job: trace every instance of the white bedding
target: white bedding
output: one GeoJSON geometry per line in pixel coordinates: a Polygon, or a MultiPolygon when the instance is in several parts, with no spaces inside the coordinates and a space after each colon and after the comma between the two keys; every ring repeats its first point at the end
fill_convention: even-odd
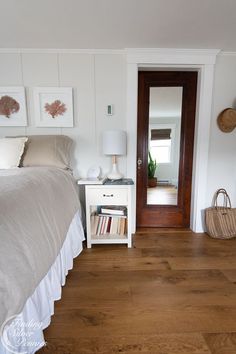
{"type": "Polygon", "coordinates": [[[18,314],[22,311],[24,304],[47,273],[54,262],[63,244],[71,222],[80,205],[76,181],[69,172],[55,167],[30,167],[0,171],[0,326],[9,318],[18,314]]]}
{"type": "Polygon", "coordinates": [[[84,234],[79,213],[77,212],[73,219],[61,250],[54,263],[45,277],[41,281],[32,295],[28,299],[20,315],[17,316],[9,326],[8,322],[4,327],[4,331],[0,343],[0,354],[8,354],[12,353],[27,354],[33,354],[44,345],[43,329],[45,329],[50,323],[50,319],[54,312],[54,301],[61,299],[61,288],[65,283],[65,279],[69,269],[72,269],[73,265],[73,258],[79,255],[82,250],[82,242],[84,239],[84,234]],[[19,337],[17,336],[15,331],[23,328],[24,330],[19,337]]]}

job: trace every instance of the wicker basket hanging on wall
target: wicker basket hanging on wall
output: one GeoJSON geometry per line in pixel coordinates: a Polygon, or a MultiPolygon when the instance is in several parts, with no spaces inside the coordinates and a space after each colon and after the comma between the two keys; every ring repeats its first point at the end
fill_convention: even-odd
{"type": "Polygon", "coordinates": [[[217,119],[217,122],[220,130],[227,133],[232,132],[236,126],[236,110],[231,108],[226,108],[220,113],[217,119]]]}

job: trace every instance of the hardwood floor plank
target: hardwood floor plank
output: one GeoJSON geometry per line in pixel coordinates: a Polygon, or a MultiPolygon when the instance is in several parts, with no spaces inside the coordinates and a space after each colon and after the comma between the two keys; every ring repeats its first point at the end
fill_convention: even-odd
{"type": "Polygon", "coordinates": [[[146,233],[137,234],[134,239],[134,244],[136,248],[140,248],[144,249],[149,248],[155,248],[159,246],[163,248],[163,250],[169,248],[173,249],[173,247],[179,248],[183,248],[187,247],[190,249],[205,252],[208,250],[214,250],[229,251],[234,252],[236,247],[236,239],[226,240],[216,240],[204,234],[194,234],[190,231],[173,231],[173,228],[172,231],[164,231],[156,232],[150,231],[149,235],[146,233]],[[148,242],[146,241],[148,236],[148,242]]]}
{"type": "Polygon", "coordinates": [[[175,334],[142,336],[132,336],[126,335],[121,337],[112,335],[108,337],[80,338],[82,339],[77,340],[73,338],[61,339],[51,339],[50,343],[40,352],[43,354],[50,354],[55,352],[58,354],[92,354],[96,353],[103,354],[111,354],[116,353],[135,354],[139,353],[152,354],[211,354],[202,336],[198,334],[188,334],[184,333],[182,334],[175,334]]]}
{"type": "Polygon", "coordinates": [[[101,286],[77,287],[72,287],[63,292],[63,300],[62,304],[58,305],[61,308],[75,308],[83,306],[86,307],[104,308],[104,302],[106,305],[106,307],[122,306],[123,303],[132,304],[132,296],[131,291],[129,286],[125,285],[112,286],[108,292],[107,286],[101,286]]]}
{"type": "Polygon", "coordinates": [[[130,258],[134,258],[143,257],[142,251],[141,249],[131,248],[127,248],[126,244],[121,246],[123,247],[117,248],[113,248],[116,246],[110,245],[114,247],[110,248],[108,247],[103,248],[103,246],[99,245],[93,245],[93,248],[89,249],[85,249],[83,253],[82,253],[80,257],[80,261],[87,259],[89,260],[92,258],[96,258],[96,260],[103,259],[101,260],[110,259],[117,259],[121,260],[121,258],[126,258],[124,259],[130,258]]]}
{"type": "Polygon", "coordinates": [[[226,269],[228,270],[223,270],[222,272],[230,282],[235,283],[236,283],[236,269],[226,269]]]}
{"type": "MultiPolygon", "coordinates": [[[[207,344],[210,349],[212,354],[235,354],[236,352],[236,346],[232,339],[233,337],[231,333],[210,333],[208,334],[204,334],[204,338],[207,344]]],[[[235,338],[235,333],[234,336],[235,338]]]]}
{"type": "Polygon", "coordinates": [[[166,258],[166,260],[170,265],[172,269],[182,270],[183,269],[195,270],[200,269],[211,269],[228,270],[234,268],[236,268],[236,257],[209,257],[200,256],[196,257],[184,257],[166,258]]]}
{"type": "Polygon", "coordinates": [[[177,307],[194,306],[197,304],[200,306],[219,306],[234,306],[236,297],[236,289],[232,287],[220,288],[220,284],[214,288],[210,286],[186,287],[182,287],[166,286],[161,287],[157,285],[158,286],[150,286],[147,288],[143,288],[135,286],[131,288],[133,303],[138,306],[149,306],[153,307],[157,306],[158,310],[162,306],[175,306],[177,307]]]}
{"type": "Polygon", "coordinates": [[[165,233],[172,233],[170,234],[176,233],[174,234],[181,233],[187,233],[192,234],[192,231],[188,228],[175,228],[177,229],[170,228],[164,227],[166,228],[157,227],[159,228],[152,227],[154,228],[146,227],[138,227],[136,231],[136,237],[140,235],[138,234],[142,234],[145,233],[149,235],[152,234],[159,234],[164,232],[165,233]],[[174,229],[174,233],[173,231],[174,229]]]}
{"type": "Polygon", "coordinates": [[[57,308],[57,315],[53,318],[52,325],[46,332],[49,337],[52,337],[54,330],[62,338],[66,338],[71,336],[79,338],[85,335],[89,337],[104,336],[108,336],[114,333],[121,336],[128,334],[131,335],[143,335],[171,333],[190,333],[194,332],[203,333],[208,333],[214,330],[214,333],[229,332],[231,331],[236,332],[236,307],[210,306],[193,306],[179,307],[161,306],[158,308],[155,306],[130,306],[125,304],[119,307],[108,308],[98,309],[90,307],[83,307],[75,309],[61,309],[57,308]]]}
{"type": "Polygon", "coordinates": [[[91,259],[80,260],[79,265],[81,271],[117,271],[138,270],[142,270],[165,269],[170,269],[170,266],[167,260],[163,258],[145,257],[141,257],[135,258],[137,257],[128,258],[122,261],[119,259],[115,258],[100,260],[102,259],[93,259],[91,256],[91,259]]]}
{"type": "Polygon", "coordinates": [[[193,248],[192,246],[184,247],[186,246],[178,247],[173,247],[173,245],[169,247],[164,248],[162,245],[159,245],[154,248],[145,249],[142,249],[142,253],[144,257],[166,257],[164,258],[173,257],[194,257],[220,257],[236,257],[236,247],[234,250],[233,248],[229,249],[213,248],[207,248],[203,250],[201,249],[203,248],[193,248]]]}
{"type": "Polygon", "coordinates": [[[188,287],[189,285],[197,287],[199,286],[208,285],[209,287],[218,286],[221,288],[227,286],[231,283],[221,271],[217,270],[207,270],[203,269],[197,270],[164,270],[160,269],[156,270],[128,270],[123,272],[93,271],[88,272],[84,271],[80,271],[79,267],[74,269],[69,274],[66,285],[66,289],[73,287],[80,288],[80,284],[87,288],[101,287],[102,286],[107,288],[112,283],[113,286],[121,286],[125,284],[135,286],[139,285],[144,288],[154,285],[163,286],[163,287],[171,285],[178,287],[180,286],[184,286],[188,287]]]}

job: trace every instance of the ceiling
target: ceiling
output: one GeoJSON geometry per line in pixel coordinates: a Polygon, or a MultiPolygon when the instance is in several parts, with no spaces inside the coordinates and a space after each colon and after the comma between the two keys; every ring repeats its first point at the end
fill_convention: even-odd
{"type": "Polygon", "coordinates": [[[150,87],[150,97],[149,118],[181,118],[182,98],[182,87],[150,87]]]}
{"type": "Polygon", "coordinates": [[[0,46],[4,48],[71,48],[91,49],[104,48],[111,49],[134,48],[214,48],[229,51],[236,51],[236,0],[230,0],[36,0],[0,0],[0,46]]]}

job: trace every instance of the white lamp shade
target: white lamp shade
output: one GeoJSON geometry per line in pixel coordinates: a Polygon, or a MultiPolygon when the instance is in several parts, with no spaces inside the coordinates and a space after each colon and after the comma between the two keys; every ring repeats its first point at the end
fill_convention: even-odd
{"type": "Polygon", "coordinates": [[[107,131],[103,132],[103,153],[106,155],[125,155],[126,153],[126,132],[121,130],[109,130],[111,131],[107,131]]]}

